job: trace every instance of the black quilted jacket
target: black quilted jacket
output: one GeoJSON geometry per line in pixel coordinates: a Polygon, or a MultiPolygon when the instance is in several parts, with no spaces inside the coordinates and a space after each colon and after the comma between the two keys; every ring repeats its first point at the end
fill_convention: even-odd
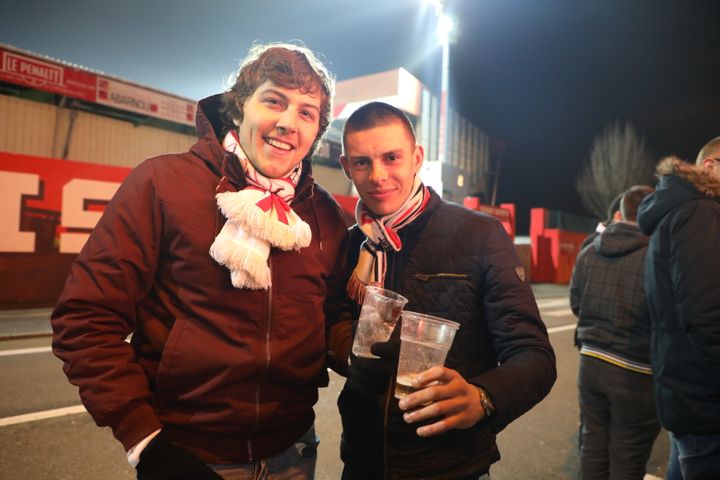
{"type": "MultiPolygon", "coordinates": [[[[338,402],[343,420],[342,460],[365,478],[380,479],[422,478],[427,479],[478,477],[500,458],[494,435],[546,396],[556,378],[555,357],[529,284],[525,281],[511,241],[498,221],[492,217],[443,201],[433,192],[427,210],[413,223],[398,232],[404,245],[400,252],[389,254],[385,286],[409,298],[406,309],[455,320],[461,324],[445,365],[460,372],[466,380],[486,389],[496,406],[496,414],[466,430],[455,430],[432,438],[421,438],[414,433],[418,425],[406,425],[393,395],[395,375],[353,364],[348,373],[348,380],[338,402]]],[[[354,265],[364,235],[354,226],[351,230],[350,265],[354,265]]]]}

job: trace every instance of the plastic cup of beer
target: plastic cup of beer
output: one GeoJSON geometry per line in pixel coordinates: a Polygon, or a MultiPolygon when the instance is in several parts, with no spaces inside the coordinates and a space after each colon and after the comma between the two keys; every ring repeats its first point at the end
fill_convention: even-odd
{"type": "Polygon", "coordinates": [[[373,358],[380,358],[370,352],[371,345],[378,342],[387,342],[407,301],[405,297],[387,289],[371,286],[367,286],[351,352],[358,357],[373,358]]]}
{"type": "Polygon", "coordinates": [[[456,322],[433,316],[409,311],[404,311],[402,315],[401,334],[401,343],[395,391],[395,397],[399,399],[418,390],[411,385],[415,377],[426,370],[437,365],[444,365],[448,353],[460,324],[456,322]]]}

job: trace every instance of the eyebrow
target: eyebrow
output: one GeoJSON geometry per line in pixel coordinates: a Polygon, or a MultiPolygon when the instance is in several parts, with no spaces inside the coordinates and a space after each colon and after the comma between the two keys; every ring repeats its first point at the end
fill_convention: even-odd
{"type": "MultiPolygon", "coordinates": [[[[399,149],[394,149],[384,152],[380,154],[380,157],[386,157],[390,155],[395,155],[400,156],[402,153],[402,148],[397,148],[399,149]]],[[[359,155],[355,156],[348,156],[348,158],[352,160],[365,159],[371,159],[371,157],[367,155],[359,155]]]]}
{"type": "MultiPolygon", "coordinates": [[[[271,87],[270,87],[260,92],[262,94],[273,94],[281,97],[286,103],[289,99],[289,97],[281,91],[271,87]]],[[[302,103],[301,106],[308,108],[313,109],[319,113],[320,111],[320,107],[309,103],[302,103]]]]}

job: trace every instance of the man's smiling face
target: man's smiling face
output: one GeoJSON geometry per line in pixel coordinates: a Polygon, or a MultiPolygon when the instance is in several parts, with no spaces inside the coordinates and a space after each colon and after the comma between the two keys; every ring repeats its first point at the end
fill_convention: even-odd
{"type": "Polygon", "coordinates": [[[320,89],[315,93],[303,93],[299,90],[280,87],[270,81],[266,81],[248,98],[243,107],[243,119],[240,124],[238,136],[242,147],[249,160],[260,173],[269,178],[279,178],[284,176],[307,155],[318,134],[321,103],[320,89]]]}
{"type": "Polygon", "coordinates": [[[341,156],[340,160],[346,174],[353,182],[364,204],[376,215],[383,216],[396,212],[411,194],[414,180],[422,165],[424,154],[422,147],[415,144],[414,139],[400,120],[391,122],[367,129],[348,133],[345,137],[345,154],[341,156]]]}

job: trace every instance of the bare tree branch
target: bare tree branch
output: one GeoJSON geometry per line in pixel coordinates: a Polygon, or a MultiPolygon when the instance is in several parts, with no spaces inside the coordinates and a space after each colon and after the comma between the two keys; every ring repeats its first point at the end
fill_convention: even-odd
{"type": "Polygon", "coordinates": [[[589,159],[576,179],[575,186],[587,211],[600,219],[606,219],[608,207],[614,198],[620,193],[637,184],[653,184],[653,175],[655,164],[645,147],[645,140],[639,136],[636,130],[631,124],[627,122],[623,125],[616,123],[606,128],[604,132],[595,138],[589,159]]]}

